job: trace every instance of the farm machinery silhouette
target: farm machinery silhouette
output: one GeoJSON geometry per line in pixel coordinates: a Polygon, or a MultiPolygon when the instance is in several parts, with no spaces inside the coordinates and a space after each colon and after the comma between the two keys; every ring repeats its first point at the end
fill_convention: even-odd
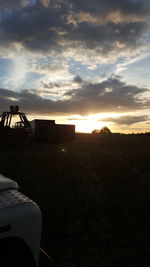
{"type": "Polygon", "coordinates": [[[25,114],[19,110],[19,106],[10,106],[10,111],[5,111],[1,114],[0,119],[0,143],[3,145],[13,145],[13,144],[17,145],[30,143],[31,140],[33,136],[32,129],[30,124],[25,114]],[[15,122],[14,118],[17,119],[19,118],[20,120],[19,122],[15,122]]]}
{"type": "Polygon", "coordinates": [[[0,116],[0,144],[5,146],[9,146],[13,145],[17,146],[26,145],[30,145],[33,141],[44,142],[49,142],[68,139],[74,139],[75,137],[75,125],[71,125],[55,124],[55,120],[49,120],[37,119],[30,121],[29,122],[27,118],[25,114],[26,113],[20,112],[19,106],[10,106],[10,111],[4,111],[0,116]]]}

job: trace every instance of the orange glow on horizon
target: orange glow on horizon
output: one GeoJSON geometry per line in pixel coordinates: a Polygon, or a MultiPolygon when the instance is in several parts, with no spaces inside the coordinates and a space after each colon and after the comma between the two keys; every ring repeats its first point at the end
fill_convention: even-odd
{"type": "Polygon", "coordinates": [[[112,124],[106,121],[101,121],[101,119],[108,117],[116,117],[117,115],[113,113],[104,113],[102,114],[91,114],[83,116],[81,115],[75,115],[68,117],[70,116],[37,116],[39,115],[33,116],[29,116],[29,120],[37,119],[50,119],[55,120],[55,123],[62,124],[74,124],[76,132],[86,133],[90,133],[94,130],[96,129],[99,130],[103,127],[106,126],[112,130],[112,124]]]}
{"type": "Polygon", "coordinates": [[[75,128],[76,132],[87,133],[91,133],[94,129],[99,130],[103,127],[105,126],[109,128],[113,133],[117,132],[129,134],[127,133],[133,133],[144,132],[149,131],[149,127],[148,123],[147,126],[141,122],[140,124],[140,122],[134,126],[135,125],[124,125],[118,124],[114,122],[109,121],[109,118],[118,118],[121,116],[128,115],[132,115],[129,113],[124,114],[118,113],[99,113],[99,114],[79,115],[80,114],[73,115],[71,114],[67,116],[66,115],[62,116],[56,115],[49,116],[51,115],[44,116],[46,115],[29,115],[28,118],[30,120],[38,119],[42,119],[55,120],[56,125],[57,124],[71,124],[75,125],[75,128]]]}
{"type": "Polygon", "coordinates": [[[98,121],[88,120],[84,120],[82,121],[74,121],[74,123],[76,127],[76,132],[80,132],[91,133],[94,129],[98,129],[99,130],[104,126],[105,126],[106,123],[98,121]]]}
{"type": "MultiPolygon", "coordinates": [[[[90,133],[94,130],[96,129],[99,130],[103,127],[106,126],[111,128],[110,123],[108,122],[102,121],[100,120],[108,116],[108,114],[91,114],[87,116],[82,116],[78,115],[74,117],[75,118],[71,120],[71,124],[75,124],[76,130],[76,132],[90,133]]],[[[109,116],[110,116],[115,114],[110,114],[109,112],[109,116]]]]}

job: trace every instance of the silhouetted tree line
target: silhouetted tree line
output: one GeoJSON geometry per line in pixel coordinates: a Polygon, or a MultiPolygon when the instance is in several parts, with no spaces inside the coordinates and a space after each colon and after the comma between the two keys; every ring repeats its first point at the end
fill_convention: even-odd
{"type": "Polygon", "coordinates": [[[107,127],[106,126],[104,127],[100,130],[93,130],[92,133],[94,135],[99,135],[99,134],[103,135],[107,135],[112,134],[111,130],[107,127]]]}
{"type": "Polygon", "coordinates": [[[118,135],[145,135],[150,136],[150,132],[140,133],[132,133],[128,134],[120,133],[112,133],[110,129],[109,128],[105,126],[106,127],[101,128],[103,129],[98,130],[96,129],[92,131],[92,135],[111,135],[109,134],[118,135]]]}

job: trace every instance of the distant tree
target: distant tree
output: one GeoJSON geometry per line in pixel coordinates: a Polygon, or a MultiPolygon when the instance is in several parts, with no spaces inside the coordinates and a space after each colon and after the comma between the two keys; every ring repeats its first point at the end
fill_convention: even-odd
{"type": "Polygon", "coordinates": [[[99,134],[99,130],[96,129],[92,131],[92,135],[98,135],[99,134]]]}
{"type": "Polygon", "coordinates": [[[112,134],[112,133],[109,128],[105,126],[105,127],[102,128],[99,132],[99,134],[112,134]]]}

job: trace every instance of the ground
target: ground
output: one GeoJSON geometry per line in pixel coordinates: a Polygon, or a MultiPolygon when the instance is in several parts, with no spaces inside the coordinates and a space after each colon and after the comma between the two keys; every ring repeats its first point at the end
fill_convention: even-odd
{"type": "Polygon", "coordinates": [[[55,266],[64,267],[138,266],[150,266],[150,167],[149,158],[150,136],[138,135],[123,135],[93,136],[89,134],[77,134],[76,140],[52,144],[34,144],[23,149],[15,148],[0,151],[0,172],[5,175],[17,181],[22,192],[38,203],[41,208],[43,216],[43,223],[42,240],[41,245],[52,258],[55,266]]]}

